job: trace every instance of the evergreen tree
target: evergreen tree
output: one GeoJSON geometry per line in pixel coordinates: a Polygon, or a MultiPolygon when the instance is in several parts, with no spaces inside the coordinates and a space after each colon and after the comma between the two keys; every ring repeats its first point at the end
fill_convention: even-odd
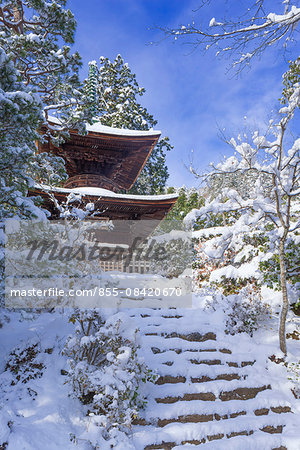
{"type": "MultiPolygon", "coordinates": [[[[84,89],[79,80],[78,71],[81,64],[79,53],[71,53],[69,44],[73,44],[76,25],[74,17],[70,10],[65,9],[66,0],[52,0],[48,2],[44,0],[1,0],[0,5],[0,45],[6,53],[8,59],[15,69],[15,77],[24,91],[24,86],[37,96],[40,113],[32,128],[33,123],[27,122],[31,130],[31,135],[27,134],[22,135],[20,130],[12,144],[20,139],[24,138],[27,144],[19,158],[24,160],[24,164],[14,163],[14,156],[7,163],[6,174],[17,167],[20,172],[18,179],[24,181],[22,193],[27,191],[27,177],[34,180],[50,185],[57,184],[66,178],[63,159],[46,154],[34,155],[36,148],[34,141],[38,139],[52,139],[56,145],[67,137],[69,129],[76,128],[81,133],[85,133],[85,120],[90,118],[89,99],[84,94],[84,89]],[[61,121],[61,126],[47,127],[45,135],[41,136],[32,130],[41,130],[41,124],[48,118],[48,114],[58,115],[61,121]]],[[[8,119],[13,129],[15,119],[11,115],[8,119]]],[[[9,134],[4,127],[2,131],[5,138],[10,139],[9,134]]],[[[14,196],[13,188],[9,195],[14,196]]],[[[17,213],[21,213],[22,207],[17,213]]]]}
{"type": "Polygon", "coordinates": [[[0,168],[0,220],[2,223],[4,219],[17,216],[23,218],[39,216],[41,211],[35,205],[33,199],[27,197],[28,190],[33,184],[33,180],[28,173],[33,158],[36,150],[35,141],[37,134],[36,130],[42,116],[42,111],[41,104],[37,96],[32,93],[22,82],[18,81],[18,74],[15,69],[13,63],[8,57],[2,49],[0,49],[0,119],[1,123],[0,136],[1,153],[0,168]]]}
{"type": "Polygon", "coordinates": [[[0,4],[0,45],[13,62],[18,72],[19,77],[28,86],[35,89],[39,94],[43,105],[46,118],[49,114],[58,113],[63,124],[58,131],[62,132],[76,126],[80,132],[84,130],[85,113],[89,114],[89,110],[78,106],[84,102],[83,89],[79,81],[78,72],[81,63],[79,55],[76,51],[73,55],[68,44],[73,44],[76,25],[74,17],[70,10],[64,8],[67,0],[53,0],[49,2],[45,0],[2,0],[0,4]]]}
{"type": "Polygon", "coordinates": [[[158,123],[138,101],[138,98],[144,95],[146,89],[139,87],[136,77],[136,74],[132,73],[127,63],[126,64],[120,54],[118,55],[112,63],[108,58],[100,57],[99,80],[98,86],[99,94],[99,101],[98,110],[102,123],[109,126],[137,130],[148,130],[153,127],[158,123]]]}
{"type": "MultiPolygon", "coordinates": [[[[169,213],[167,217],[168,220],[177,220],[181,221],[192,209],[196,209],[204,205],[204,199],[200,192],[194,188],[188,189],[184,186],[177,191],[178,195],[178,199],[176,203],[172,209],[169,213]]],[[[167,191],[168,194],[175,193],[177,189],[170,187],[167,191]]]]}
{"type": "MultiPolygon", "coordinates": [[[[157,122],[149,112],[138,102],[138,98],[144,95],[145,89],[140,87],[136,79],[136,75],[132,73],[127,63],[125,63],[121,56],[117,55],[116,59],[112,63],[108,58],[100,57],[100,67],[98,71],[98,101],[97,110],[102,124],[113,127],[123,128],[137,130],[148,130],[156,126],[157,122]]],[[[164,137],[158,142],[141,173],[138,179],[130,192],[141,194],[155,194],[163,192],[169,175],[166,163],[166,152],[172,148],[168,137],[164,137]]]]}
{"type": "Polygon", "coordinates": [[[86,84],[87,96],[89,100],[91,105],[90,107],[92,115],[95,116],[97,115],[97,65],[96,61],[93,61],[89,62],[89,74],[88,79],[86,84]]]}
{"type": "Polygon", "coordinates": [[[0,47],[0,144],[1,148],[0,171],[0,304],[3,304],[4,292],[4,220],[12,217],[29,218],[38,217],[45,214],[36,205],[34,199],[27,197],[29,187],[33,185],[33,180],[26,172],[29,167],[31,159],[34,155],[35,149],[36,129],[42,117],[41,105],[37,97],[17,79],[18,75],[11,60],[0,47]]]}
{"type": "Polygon", "coordinates": [[[285,326],[289,305],[289,285],[291,293],[293,286],[296,292],[299,288],[299,237],[300,223],[299,219],[300,205],[299,199],[300,187],[300,138],[288,139],[287,135],[295,115],[300,106],[299,59],[290,64],[290,68],[284,75],[284,88],[281,102],[286,105],[279,110],[282,119],[277,122],[272,121],[265,135],[260,135],[258,131],[253,132],[250,140],[245,136],[239,136],[237,140],[233,138],[229,141],[234,150],[234,154],[216,165],[212,164],[210,173],[203,175],[203,179],[213,183],[213,196],[207,199],[206,203],[202,208],[193,210],[185,219],[186,223],[197,224],[201,229],[196,234],[199,239],[199,266],[202,282],[206,278],[212,283],[223,286],[229,294],[234,292],[248,280],[256,284],[262,281],[270,286],[280,288],[282,295],[282,307],[279,328],[280,349],[286,355],[287,351],[285,326]],[[242,181],[246,179],[247,189],[242,181]]]}

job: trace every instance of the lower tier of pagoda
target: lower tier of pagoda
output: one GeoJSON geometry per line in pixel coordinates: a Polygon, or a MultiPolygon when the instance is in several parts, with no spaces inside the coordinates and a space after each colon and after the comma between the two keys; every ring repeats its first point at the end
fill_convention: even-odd
{"type": "Polygon", "coordinates": [[[89,203],[94,205],[92,217],[99,220],[106,218],[113,220],[162,220],[168,213],[177,201],[178,194],[160,195],[142,195],[120,194],[106,189],[94,187],[58,188],[52,188],[45,186],[37,186],[29,192],[31,196],[41,196],[43,200],[43,206],[51,213],[51,219],[60,219],[60,212],[55,203],[62,204],[66,202],[67,197],[71,194],[80,194],[80,204],[72,203],[74,206],[83,207],[89,203]]]}

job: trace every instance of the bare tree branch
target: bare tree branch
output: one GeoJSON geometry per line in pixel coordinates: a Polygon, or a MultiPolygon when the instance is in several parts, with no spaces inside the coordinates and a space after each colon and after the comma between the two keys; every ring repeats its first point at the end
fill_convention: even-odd
{"type": "MultiPolygon", "coordinates": [[[[239,71],[248,65],[253,57],[261,55],[267,48],[284,40],[283,45],[286,46],[293,38],[297,31],[296,29],[300,21],[300,7],[295,6],[300,2],[298,0],[294,0],[292,5],[287,1],[281,13],[271,12],[267,14],[264,7],[265,0],[258,0],[253,2],[243,15],[235,19],[225,19],[219,22],[212,18],[207,28],[195,26],[195,22],[187,25],[173,28],[167,27],[157,27],[164,33],[165,38],[184,39],[184,43],[191,46],[195,49],[200,48],[207,50],[214,47],[217,55],[224,53],[231,54],[234,58],[232,65],[239,71]],[[211,30],[216,29],[215,33],[211,30]],[[187,41],[190,36],[191,40],[187,41]]],[[[207,2],[201,5],[202,8],[207,2]]]]}

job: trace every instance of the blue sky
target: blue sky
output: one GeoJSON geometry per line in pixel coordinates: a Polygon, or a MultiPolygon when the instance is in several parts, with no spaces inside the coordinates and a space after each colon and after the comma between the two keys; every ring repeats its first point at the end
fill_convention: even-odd
{"type": "MultiPolygon", "coordinates": [[[[281,76],[288,66],[278,50],[272,49],[265,53],[262,59],[254,62],[250,70],[244,71],[238,79],[235,74],[227,71],[229,61],[216,58],[213,52],[204,53],[199,50],[191,52],[187,46],[167,40],[162,40],[163,36],[156,26],[171,26],[185,24],[195,19],[196,23],[202,20],[205,25],[213,17],[220,18],[217,11],[223,14],[225,2],[220,0],[214,0],[205,11],[192,12],[199,6],[200,0],[73,0],[68,3],[78,22],[75,47],[83,58],[82,78],[86,76],[88,61],[93,60],[99,61],[100,55],[113,59],[120,53],[137,77],[139,84],[147,90],[141,102],[158,121],[157,128],[161,130],[163,135],[169,136],[174,149],[168,156],[167,161],[170,174],[168,185],[177,186],[197,186],[197,180],[184,168],[192,159],[199,171],[204,171],[209,163],[231,153],[231,149],[219,138],[219,129],[225,129],[226,135],[233,136],[246,127],[263,129],[271,115],[271,111],[276,110],[281,91],[281,76]],[[146,45],[152,41],[160,43],[153,45],[146,45]]],[[[239,0],[231,2],[231,6],[240,4],[239,0]]],[[[293,58],[295,53],[287,56],[293,58]]]]}

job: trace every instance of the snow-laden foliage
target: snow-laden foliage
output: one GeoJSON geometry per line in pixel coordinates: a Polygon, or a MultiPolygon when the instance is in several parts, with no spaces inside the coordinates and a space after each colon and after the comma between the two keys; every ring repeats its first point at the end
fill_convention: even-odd
{"type": "Polygon", "coordinates": [[[63,182],[67,180],[67,174],[65,168],[65,161],[60,157],[56,156],[52,154],[44,153],[37,153],[30,159],[29,163],[28,174],[34,179],[37,184],[41,185],[45,185],[53,187],[56,186],[60,186],[63,182]]]}
{"type": "MultiPolygon", "coordinates": [[[[240,70],[248,65],[254,57],[258,57],[272,45],[281,44],[284,49],[291,46],[294,42],[300,20],[300,5],[299,0],[277,0],[271,2],[267,0],[248,0],[237,7],[236,3],[226,4],[226,9],[219,8],[215,10],[216,17],[211,18],[206,25],[200,22],[195,18],[188,24],[175,27],[160,27],[166,36],[175,40],[184,39],[185,44],[189,44],[193,47],[207,50],[211,49],[215,51],[216,56],[221,55],[233,55],[232,66],[240,70]]],[[[194,13],[205,14],[204,10],[199,7],[194,13]]],[[[211,1],[202,1],[203,7],[211,1]]]]}
{"type": "MultiPolygon", "coordinates": [[[[78,77],[78,71],[81,64],[79,53],[71,53],[70,46],[74,41],[74,34],[76,26],[76,22],[73,15],[69,9],[65,9],[66,0],[53,0],[49,3],[45,0],[2,0],[0,6],[0,45],[14,62],[20,76],[23,82],[38,92],[44,107],[45,114],[58,112],[63,124],[60,131],[76,126],[83,131],[84,127],[83,119],[85,115],[84,108],[78,109],[78,105],[82,104],[85,99],[84,93],[78,77]]],[[[55,134],[52,129],[49,134],[55,134]]]]}
{"type": "MultiPolygon", "coordinates": [[[[194,256],[194,245],[192,241],[192,233],[178,230],[178,232],[174,227],[173,231],[164,233],[160,236],[154,236],[152,240],[148,242],[151,249],[150,272],[155,273],[168,278],[178,278],[187,269],[191,269],[194,256]]],[[[173,225],[177,225],[176,221],[173,225]]]]}
{"type": "MultiPolygon", "coordinates": [[[[82,220],[89,216],[91,217],[95,208],[93,203],[89,203],[85,204],[82,201],[82,197],[83,197],[81,193],[70,193],[63,201],[59,202],[55,196],[54,192],[48,189],[47,188],[47,192],[49,196],[56,208],[59,213],[59,217],[62,219],[71,220],[82,220]]],[[[75,226],[73,221],[69,225],[71,228],[75,226]]]]}
{"type": "MultiPolygon", "coordinates": [[[[97,76],[95,71],[97,67],[95,61],[90,62],[90,74],[89,78],[86,82],[86,87],[87,95],[91,104],[91,109],[103,125],[120,128],[136,130],[148,130],[156,126],[157,122],[149,112],[139,102],[139,98],[144,95],[145,89],[139,86],[135,75],[124,61],[121,55],[117,55],[114,61],[111,61],[107,58],[101,56],[97,76]],[[95,91],[95,79],[97,85],[95,91]]],[[[166,152],[172,149],[168,136],[160,139],[151,154],[137,181],[131,190],[131,193],[144,194],[156,194],[163,193],[169,175],[166,163],[166,152]]]]}
{"type": "Polygon", "coordinates": [[[284,84],[283,95],[281,101],[284,106],[288,102],[293,95],[294,93],[294,87],[296,83],[300,83],[300,57],[298,57],[296,61],[291,61],[289,65],[289,69],[283,76],[283,86],[284,84]]]}
{"type": "Polygon", "coordinates": [[[258,329],[266,320],[271,313],[270,306],[262,301],[259,289],[252,283],[248,283],[237,294],[226,296],[216,293],[211,296],[207,302],[207,307],[215,310],[222,310],[226,318],[225,321],[225,332],[229,334],[233,334],[245,332],[252,336],[254,331],[258,329]]]}
{"type": "Polygon", "coordinates": [[[177,193],[178,195],[178,199],[176,203],[168,214],[167,219],[168,221],[173,220],[177,220],[181,221],[192,209],[196,209],[204,204],[204,199],[200,192],[195,188],[187,188],[184,186],[180,188],[168,187],[166,194],[177,193]]]}
{"type": "Polygon", "coordinates": [[[128,64],[125,63],[121,55],[117,55],[114,61],[111,61],[107,58],[101,56],[100,61],[98,84],[98,113],[101,118],[101,122],[105,125],[119,128],[123,128],[137,130],[147,130],[151,127],[155,126],[157,122],[149,112],[138,101],[139,97],[143,96],[145,92],[144,88],[140,87],[136,79],[136,75],[132,72],[128,64]]]}
{"type": "Polygon", "coordinates": [[[293,392],[296,398],[300,399],[300,360],[297,362],[290,362],[287,364],[288,378],[288,379],[292,381],[294,385],[293,392]]]}
{"type": "Polygon", "coordinates": [[[0,135],[1,152],[0,169],[0,254],[1,292],[3,289],[4,263],[4,223],[5,219],[13,217],[28,218],[45,216],[36,203],[35,199],[27,197],[28,189],[33,186],[34,181],[28,173],[30,168],[30,162],[34,158],[36,133],[36,129],[41,118],[41,105],[37,97],[18,79],[18,75],[12,62],[1,48],[0,50],[0,120],[1,124],[0,135]]]}
{"type": "Polygon", "coordinates": [[[37,138],[36,129],[41,118],[41,106],[37,97],[18,80],[17,73],[12,62],[2,50],[0,50],[0,118],[1,124],[0,137],[1,151],[0,174],[1,179],[0,190],[1,203],[0,216],[1,220],[12,216],[26,217],[39,216],[40,212],[32,200],[27,197],[28,190],[33,184],[33,179],[25,173],[29,171],[30,163],[36,149],[34,140],[37,138]]]}
{"type": "MultiPolygon", "coordinates": [[[[290,139],[287,135],[288,126],[300,104],[300,85],[297,78],[290,77],[295,70],[292,64],[284,78],[291,80],[288,96],[284,93],[285,105],[280,109],[281,119],[278,123],[272,121],[265,135],[260,135],[256,130],[252,135],[250,140],[245,140],[243,135],[229,141],[234,149],[235,154],[212,166],[212,172],[205,177],[209,188],[213,187],[212,191],[217,193],[212,197],[208,197],[204,206],[199,209],[191,211],[185,218],[186,223],[195,224],[200,229],[194,233],[199,240],[198,259],[199,279],[201,283],[206,277],[211,282],[222,282],[226,280],[252,279],[260,281],[272,281],[281,289],[283,296],[283,306],[280,331],[282,336],[288,305],[287,282],[294,282],[295,288],[299,287],[299,266],[298,251],[300,234],[300,178],[300,138],[290,139]],[[247,181],[247,190],[244,184],[239,182],[244,176],[247,181]]],[[[285,351],[282,342],[280,347],[285,351]]]]}
{"type": "Polygon", "coordinates": [[[104,321],[96,310],[76,310],[69,320],[76,325],[75,334],[69,337],[66,343],[64,353],[68,358],[70,368],[68,377],[75,396],[88,406],[89,421],[99,427],[99,435],[107,439],[113,436],[117,430],[127,433],[131,427],[132,421],[139,416],[139,410],[145,406],[146,400],[143,394],[143,384],[147,381],[153,381],[155,377],[137,354],[138,346],[138,332],[131,320],[125,313],[117,313],[104,321]]]}

